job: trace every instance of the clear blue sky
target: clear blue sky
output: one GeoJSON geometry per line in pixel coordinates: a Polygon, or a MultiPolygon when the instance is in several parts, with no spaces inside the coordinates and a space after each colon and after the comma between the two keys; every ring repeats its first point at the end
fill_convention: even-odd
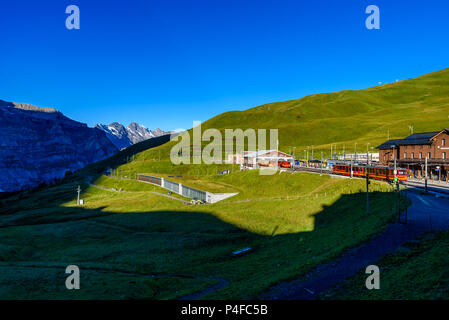
{"type": "Polygon", "coordinates": [[[300,98],[308,94],[370,87],[379,84],[412,77],[449,67],[449,1],[376,0],[368,1],[294,0],[271,1],[257,0],[129,0],[123,1],[105,0],[35,1],[1,0],[0,8],[0,99],[57,108],[71,118],[91,125],[118,121],[126,125],[134,120],[150,128],[159,127],[163,129],[190,128],[193,120],[203,121],[224,111],[245,109],[270,102],[300,98]],[[365,8],[371,4],[378,5],[381,12],[381,30],[365,29],[365,8]],[[65,7],[71,4],[79,5],[81,30],[67,30],[65,7]]]}

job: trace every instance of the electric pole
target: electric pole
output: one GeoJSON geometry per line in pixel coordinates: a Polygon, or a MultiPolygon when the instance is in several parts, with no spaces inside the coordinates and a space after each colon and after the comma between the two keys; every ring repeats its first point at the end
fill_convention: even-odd
{"type": "Polygon", "coordinates": [[[369,178],[369,174],[370,173],[366,172],[366,191],[367,189],[366,194],[366,212],[368,216],[369,214],[369,185],[370,183],[369,178]]]}
{"type": "Polygon", "coordinates": [[[428,180],[427,182],[428,176],[428,159],[426,156],[425,161],[425,190],[426,194],[428,190],[428,180]]]}
{"type": "Polygon", "coordinates": [[[77,205],[80,205],[80,193],[81,189],[79,184],[77,190],[77,205]]]}
{"type": "Polygon", "coordinates": [[[323,166],[323,151],[321,151],[321,165],[320,176],[322,176],[323,166]]]}
{"type": "Polygon", "coordinates": [[[370,143],[367,143],[367,165],[369,165],[369,147],[370,143]]]}

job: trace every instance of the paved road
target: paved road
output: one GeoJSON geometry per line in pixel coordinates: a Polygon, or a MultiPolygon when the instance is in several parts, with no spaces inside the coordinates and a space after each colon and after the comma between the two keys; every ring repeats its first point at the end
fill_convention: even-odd
{"type": "Polygon", "coordinates": [[[398,249],[403,243],[416,238],[424,231],[433,230],[437,229],[442,230],[449,229],[449,199],[422,195],[418,192],[408,191],[408,197],[412,200],[413,204],[408,208],[408,222],[406,225],[400,224],[394,224],[388,227],[386,231],[369,242],[358,247],[348,251],[339,258],[329,263],[320,266],[305,276],[306,280],[300,279],[282,283],[273,287],[259,297],[262,299],[305,300],[315,299],[317,295],[333,287],[339,282],[344,281],[347,277],[352,275],[361,269],[378,261],[381,257],[398,249]]]}

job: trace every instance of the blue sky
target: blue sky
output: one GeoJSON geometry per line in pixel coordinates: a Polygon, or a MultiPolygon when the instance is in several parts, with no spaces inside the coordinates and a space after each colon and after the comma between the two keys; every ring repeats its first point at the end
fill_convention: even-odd
{"type": "Polygon", "coordinates": [[[204,121],[225,111],[245,109],[266,103],[300,98],[309,94],[370,87],[375,85],[413,77],[448,67],[449,37],[449,2],[445,0],[412,1],[314,0],[301,1],[225,0],[131,0],[123,1],[105,0],[35,1],[1,0],[0,8],[0,99],[57,108],[71,118],[91,125],[118,121],[126,125],[134,120],[150,128],[159,127],[163,129],[190,128],[193,120],[204,121]],[[376,4],[381,10],[381,30],[367,30],[365,26],[365,7],[376,4]],[[65,8],[72,3],[80,8],[80,30],[67,30],[65,8]]]}

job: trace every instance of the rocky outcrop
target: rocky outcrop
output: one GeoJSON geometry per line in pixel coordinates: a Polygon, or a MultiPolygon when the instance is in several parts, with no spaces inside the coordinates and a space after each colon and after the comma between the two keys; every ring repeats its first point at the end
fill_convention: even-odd
{"type": "Polygon", "coordinates": [[[44,182],[48,183],[57,178],[64,177],[67,171],[75,171],[91,163],[102,160],[115,154],[119,151],[106,136],[104,132],[68,118],[54,108],[41,108],[28,104],[7,102],[0,100],[0,192],[10,192],[34,187],[44,182]]]}
{"type": "Polygon", "coordinates": [[[158,128],[153,131],[135,122],[133,122],[126,127],[116,121],[108,125],[100,124],[95,125],[95,127],[105,132],[109,140],[120,150],[142,141],[167,134],[171,132],[166,132],[158,128]]]}

